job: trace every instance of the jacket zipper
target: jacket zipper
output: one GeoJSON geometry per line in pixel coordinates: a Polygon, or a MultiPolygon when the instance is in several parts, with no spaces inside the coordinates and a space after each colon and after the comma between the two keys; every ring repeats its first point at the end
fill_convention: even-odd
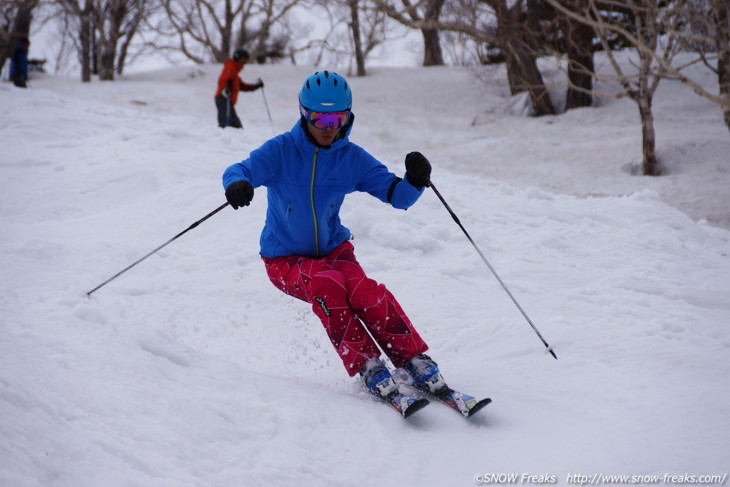
{"type": "Polygon", "coordinates": [[[315,255],[318,259],[319,255],[318,229],[317,214],[316,214],[314,189],[317,161],[318,157],[319,147],[315,148],[315,149],[312,167],[312,173],[310,187],[310,199],[313,217],[314,227],[315,255]]]}

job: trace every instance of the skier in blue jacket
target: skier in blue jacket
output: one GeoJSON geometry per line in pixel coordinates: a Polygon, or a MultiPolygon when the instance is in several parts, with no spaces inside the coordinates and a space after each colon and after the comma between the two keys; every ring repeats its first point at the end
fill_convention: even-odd
{"type": "Polygon", "coordinates": [[[382,285],[367,277],[355,257],[350,232],[340,221],[339,212],[345,196],[355,191],[366,192],[396,208],[406,209],[416,202],[430,182],[431,164],[421,153],[411,152],[405,157],[406,173],[404,179],[396,176],[371,155],[348,138],[354,122],[351,88],[345,78],[331,71],[319,71],[305,79],[299,95],[300,119],[289,132],[277,136],[250,153],[248,159],[228,167],[223,176],[226,198],[234,209],[251,204],[255,187],[266,186],[268,202],[266,220],[260,239],[261,255],[271,282],[285,293],[310,303],[314,312],[322,322],[349,375],[360,374],[366,387],[374,394],[386,398],[399,394],[398,387],[380,357],[382,350],[396,367],[402,367],[410,373],[417,386],[435,391],[446,385],[436,363],[424,353],[428,348],[392,294],[382,285]]]}

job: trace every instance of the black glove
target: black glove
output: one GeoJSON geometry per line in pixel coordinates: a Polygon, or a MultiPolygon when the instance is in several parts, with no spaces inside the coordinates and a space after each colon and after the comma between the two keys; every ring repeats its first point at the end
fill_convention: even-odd
{"type": "Polygon", "coordinates": [[[409,183],[415,187],[420,189],[424,186],[430,186],[430,182],[431,166],[426,157],[419,152],[411,152],[405,157],[406,173],[406,178],[409,183]]]}
{"type": "Polygon", "coordinates": [[[242,180],[236,180],[227,187],[225,192],[226,198],[229,203],[233,208],[235,210],[241,207],[249,205],[254,195],[254,189],[248,181],[242,180]]]}
{"type": "Polygon", "coordinates": [[[228,98],[230,94],[230,90],[228,88],[224,88],[221,92],[221,95],[226,98],[228,98]]]}
{"type": "Polygon", "coordinates": [[[264,87],[264,83],[260,77],[257,84],[258,88],[262,88],[264,87]]]}

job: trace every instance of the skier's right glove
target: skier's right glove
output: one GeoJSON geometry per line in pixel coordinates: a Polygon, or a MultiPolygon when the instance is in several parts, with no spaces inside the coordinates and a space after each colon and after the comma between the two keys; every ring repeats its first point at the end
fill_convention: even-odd
{"type": "Polygon", "coordinates": [[[230,94],[230,90],[228,88],[224,88],[221,92],[221,95],[226,98],[228,98],[230,94]]]}
{"type": "Polygon", "coordinates": [[[232,183],[226,188],[225,195],[228,202],[233,208],[235,210],[241,207],[249,205],[254,195],[254,189],[248,181],[242,180],[237,180],[232,183]]]}

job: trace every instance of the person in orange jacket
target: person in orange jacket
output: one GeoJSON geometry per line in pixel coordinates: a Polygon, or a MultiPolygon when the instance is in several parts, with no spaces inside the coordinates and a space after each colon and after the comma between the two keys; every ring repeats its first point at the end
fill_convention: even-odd
{"type": "Polygon", "coordinates": [[[218,124],[222,129],[228,126],[236,128],[243,128],[242,124],[235,110],[234,106],[237,101],[239,91],[253,91],[264,86],[263,82],[260,78],[256,84],[245,83],[239,76],[240,72],[249,59],[249,53],[244,49],[236,49],[231,57],[225,63],[220,76],[219,76],[217,89],[215,95],[215,99],[218,115],[218,124]]]}

